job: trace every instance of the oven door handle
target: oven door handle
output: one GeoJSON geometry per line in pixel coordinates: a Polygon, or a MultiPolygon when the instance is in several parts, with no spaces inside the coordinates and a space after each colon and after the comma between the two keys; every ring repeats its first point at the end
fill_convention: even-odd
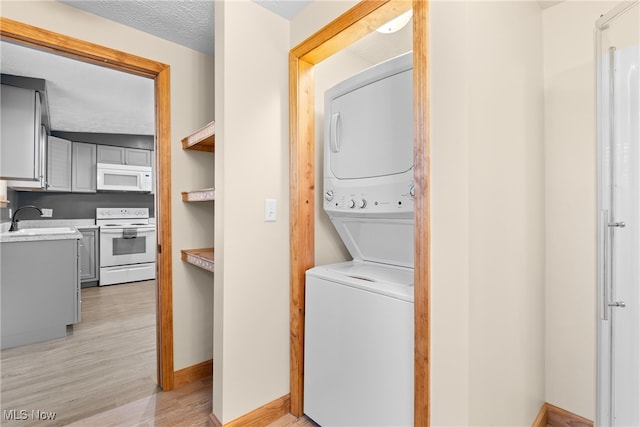
{"type": "MultiPolygon", "coordinates": [[[[123,233],[122,229],[114,230],[107,230],[101,229],[100,232],[101,234],[122,235],[123,233]]],[[[142,234],[155,233],[155,229],[137,229],[137,231],[138,235],[142,234]]]]}

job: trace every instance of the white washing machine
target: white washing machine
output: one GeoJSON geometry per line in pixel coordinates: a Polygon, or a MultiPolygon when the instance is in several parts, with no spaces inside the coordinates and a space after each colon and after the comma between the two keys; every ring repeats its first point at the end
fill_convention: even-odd
{"type": "Polygon", "coordinates": [[[323,427],[413,426],[414,305],[413,234],[413,159],[412,55],[410,53],[375,66],[329,89],[325,94],[324,209],[353,258],[351,262],[314,267],[306,272],[305,321],[304,413],[323,427]]]}
{"type": "Polygon", "coordinates": [[[315,267],[307,272],[306,279],[304,409],[308,416],[322,426],[385,426],[413,426],[413,354],[414,342],[413,268],[385,266],[375,263],[353,261],[346,263],[315,267]]]}

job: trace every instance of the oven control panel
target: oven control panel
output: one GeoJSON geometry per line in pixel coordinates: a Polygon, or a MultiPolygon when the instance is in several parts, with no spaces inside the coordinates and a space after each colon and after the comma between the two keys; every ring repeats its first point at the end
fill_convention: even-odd
{"type": "Polygon", "coordinates": [[[149,208],[96,208],[96,220],[105,219],[130,219],[149,218],[149,208]]]}

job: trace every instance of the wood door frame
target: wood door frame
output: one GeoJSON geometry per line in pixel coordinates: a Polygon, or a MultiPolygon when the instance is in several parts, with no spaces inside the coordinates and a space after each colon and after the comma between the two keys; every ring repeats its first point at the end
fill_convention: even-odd
{"type": "Polygon", "coordinates": [[[414,174],[415,196],[414,252],[415,258],[414,301],[414,426],[430,426],[430,319],[430,205],[429,74],[428,0],[363,0],[291,50],[289,55],[290,189],[290,371],[291,413],[298,417],[303,415],[304,351],[305,271],[314,266],[314,122],[315,118],[313,69],[315,65],[371,32],[392,18],[413,7],[414,113],[414,174]]]}
{"type": "Polygon", "coordinates": [[[13,42],[74,59],[153,79],[155,84],[156,162],[157,177],[156,204],[160,218],[156,233],[158,243],[156,288],[157,292],[157,349],[158,384],[165,392],[174,388],[172,278],[171,192],[171,145],[170,122],[170,69],[168,65],[60,34],[2,17],[0,17],[0,39],[13,42]]]}

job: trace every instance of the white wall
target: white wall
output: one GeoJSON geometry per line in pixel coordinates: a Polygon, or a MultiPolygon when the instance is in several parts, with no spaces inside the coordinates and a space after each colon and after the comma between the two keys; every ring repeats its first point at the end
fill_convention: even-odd
{"type": "Polygon", "coordinates": [[[432,249],[431,270],[431,417],[433,426],[470,426],[469,403],[471,399],[469,385],[469,298],[469,262],[470,258],[469,247],[470,218],[469,211],[469,131],[467,126],[469,110],[468,81],[466,45],[469,35],[466,31],[469,15],[467,2],[433,2],[430,7],[431,134],[431,245],[432,249]]]}
{"type": "Polygon", "coordinates": [[[253,2],[252,1],[215,2],[216,92],[216,225],[215,244],[216,252],[215,299],[213,412],[223,424],[289,393],[289,276],[288,73],[289,25],[287,21],[253,2]],[[276,198],[277,205],[277,222],[264,222],[264,198],[276,198]]]}
{"type": "Polygon", "coordinates": [[[213,156],[202,153],[186,153],[181,148],[180,139],[212,120],[214,115],[213,84],[214,61],[212,57],[96,16],[52,0],[39,1],[2,1],[1,16],[164,63],[171,66],[171,79],[172,191],[173,277],[174,366],[176,370],[210,359],[212,351],[213,316],[212,312],[213,282],[211,274],[186,265],[180,259],[180,248],[210,247],[213,240],[213,229],[211,207],[193,207],[182,202],[180,192],[187,190],[213,186],[213,156]]]}
{"type": "Polygon", "coordinates": [[[596,20],[619,2],[566,1],[544,11],[545,134],[546,196],[546,385],[546,401],[593,420],[596,414],[596,170],[594,30],[596,20]]]}
{"type": "Polygon", "coordinates": [[[358,0],[315,0],[308,4],[290,23],[290,47],[292,48],[303,41],[339,16],[359,2],[358,0]]]}
{"type": "Polygon", "coordinates": [[[544,401],[544,197],[541,13],[537,2],[489,2],[441,3],[432,3],[431,71],[432,157],[432,328],[432,407],[434,425],[530,425],[544,401]]]}

